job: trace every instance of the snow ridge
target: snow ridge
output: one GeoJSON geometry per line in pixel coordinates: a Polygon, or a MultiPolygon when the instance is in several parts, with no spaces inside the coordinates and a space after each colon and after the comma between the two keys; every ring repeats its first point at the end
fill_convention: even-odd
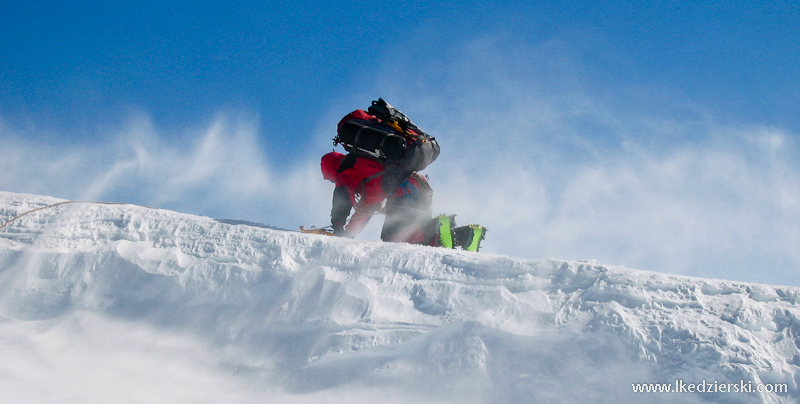
{"type": "MultiPolygon", "coordinates": [[[[531,260],[399,244],[350,240],[290,232],[137,206],[76,203],[42,209],[18,218],[0,231],[0,328],[24,335],[45,335],[29,326],[43,323],[67,334],[106,340],[97,331],[125,327],[188,340],[210,354],[206,370],[249,387],[236,386],[240,402],[262,402],[266,396],[288,402],[339,401],[372,402],[379,393],[381,402],[603,402],[792,403],[798,400],[800,353],[800,289],[653,273],[583,261],[531,260]],[[677,380],[689,383],[748,383],[752,386],[786,384],[787,392],[634,393],[632,383],[672,383],[677,380]]],[[[63,201],[40,196],[0,192],[0,223],[27,211],[63,201]]],[[[32,378],[17,366],[0,366],[0,391],[17,391],[15,398],[53,399],[18,387],[32,378]]],[[[186,392],[163,402],[205,402],[186,392]]],[[[101,394],[80,393],[74,403],[98,398],[101,394]]],[[[16,353],[17,363],[28,364],[27,355],[16,353]]]]}

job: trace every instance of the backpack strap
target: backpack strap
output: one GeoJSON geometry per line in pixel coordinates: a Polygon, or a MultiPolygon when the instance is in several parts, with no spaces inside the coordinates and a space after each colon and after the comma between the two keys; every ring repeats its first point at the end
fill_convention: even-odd
{"type": "Polygon", "coordinates": [[[384,175],[385,169],[381,171],[376,173],[365,178],[358,183],[354,192],[354,193],[362,196],[357,202],[355,206],[357,210],[361,205],[361,203],[366,192],[366,187],[368,183],[374,179],[384,175]]]}

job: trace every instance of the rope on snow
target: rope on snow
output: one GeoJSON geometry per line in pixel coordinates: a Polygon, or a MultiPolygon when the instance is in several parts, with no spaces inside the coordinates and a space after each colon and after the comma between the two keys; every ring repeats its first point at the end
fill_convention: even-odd
{"type": "Polygon", "coordinates": [[[42,210],[56,207],[62,205],[76,203],[90,204],[109,205],[130,205],[137,206],[149,209],[157,209],[148,206],[132,204],[128,203],[116,202],[106,202],[84,201],[63,201],[57,203],[51,204],[27,211],[12,218],[0,225],[0,230],[16,220],[24,216],[34,212],[42,210]]]}

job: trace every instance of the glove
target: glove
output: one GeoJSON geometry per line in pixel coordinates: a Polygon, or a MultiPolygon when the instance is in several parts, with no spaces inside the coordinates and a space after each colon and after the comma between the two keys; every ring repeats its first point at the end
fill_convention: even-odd
{"type": "Polygon", "coordinates": [[[350,237],[348,233],[344,228],[343,226],[338,226],[340,227],[334,227],[333,232],[334,236],[339,237],[350,237]]]}

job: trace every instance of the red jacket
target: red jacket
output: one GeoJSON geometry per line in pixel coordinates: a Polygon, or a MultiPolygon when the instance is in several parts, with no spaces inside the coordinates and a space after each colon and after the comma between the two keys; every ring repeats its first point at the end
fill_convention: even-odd
{"type": "MultiPolygon", "coordinates": [[[[323,176],[336,184],[331,213],[331,222],[334,228],[345,227],[349,235],[355,235],[362,231],[364,227],[375,213],[381,210],[383,201],[390,197],[403,197],[407,191],[404,187],[398,187],[388,196],[383,184],[385,167],[377,160],[352,154],[346,156],[340,153],[331,152],[322,157],[321,167],[323,176]],[[348,224],[347,218],[353,208],[356,208],[348,224]]],[[[421,176],[407,179],[411,184],[418,189],[422,187],[431,188],[426,184],[422,185],[419,181],[426,181],[421,176]]]]}

